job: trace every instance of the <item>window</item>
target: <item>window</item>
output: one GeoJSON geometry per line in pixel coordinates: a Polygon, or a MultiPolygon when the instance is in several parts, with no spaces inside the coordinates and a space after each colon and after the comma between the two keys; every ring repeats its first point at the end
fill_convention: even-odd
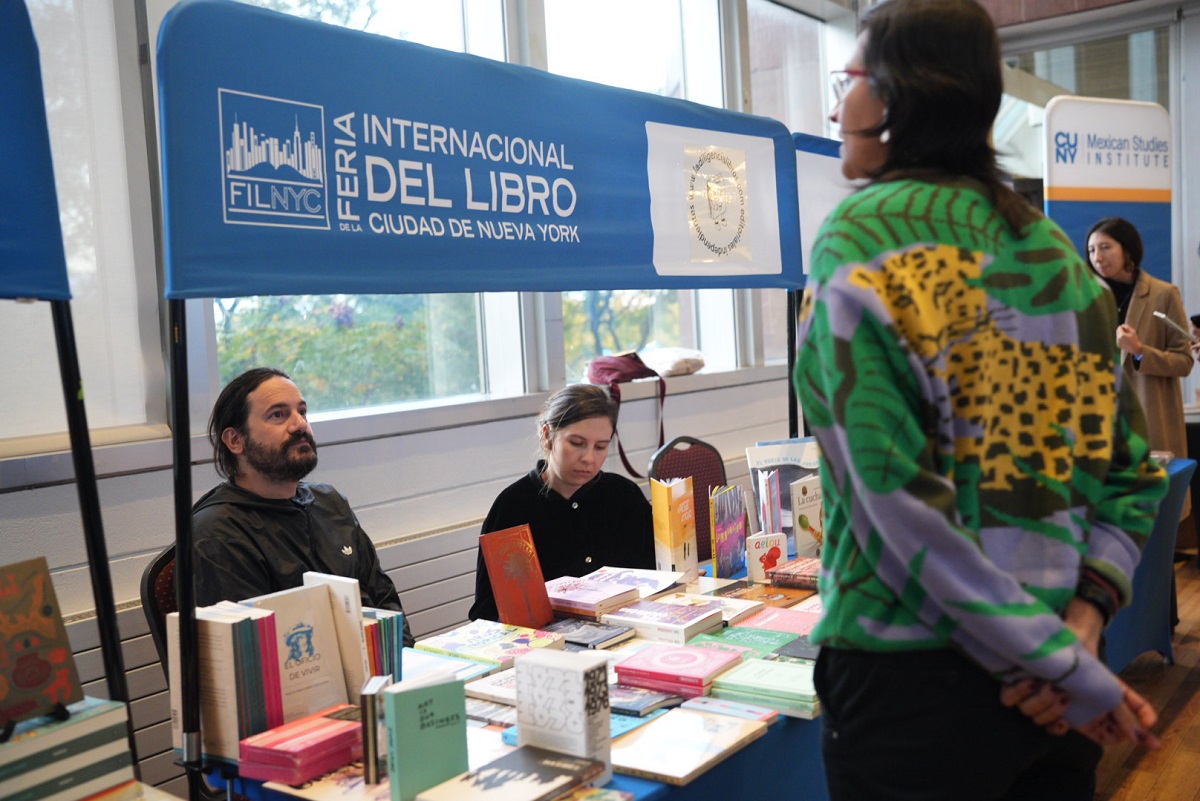
{"type": "MultiPolygon", "coordinates": [[[[523,392],[523,383],[508,375],[495,382],[488,382],[488,338],[520,338],[518,325],[499,326],[485,312],[485,298],[476,294],[379,295],[285,296],[215,299],[213,306],[218,377],[221,386],[251,366],[269,364],[289,372],[304,388],[310,408],[321,412],[442,399],[494,392],[523,392]]],[[[461,3],[429,3],[418,0],[325,0],[251,0],[255,5],[444,49],[504,59],[504,34],[500,0],[467,0],[461,3]]]]}
{"type": "MultiPolygon", "coordinates": [[[[553,73],[664,96],[686,99],[719,107],[724,106],[721,33],[717,2],[642,2],[638,0],[619,0],[598,5],[577,3],[572,0],[546,0],[545,13],[548,70],[553,73]]],[[[663,346],[680,346],[704,349],[707,368],[730,369],[737,366],[733,329],[701,311],[708,303],[727,310],[732,321],[733,293],[727,290],[615,290],[562,292],[563,334],[568,382],[583,379],[587,361],[596,355],[663,346]],[[696,324],[703,315],[703,329],[696,324]]]]}
{"type": "MultiPolygon", "coordinates": [[[[132,193],[142,202],[148,187],[132,183],[140,172],[136,147],[128,146],[121,116],[122,106],[112,4],[73,0],[26,0],[39,48],[57,191],[72,297],[71,307],[91,429],[141,426],[149,422],[161,422],[162,409],[148,408],[151,384],[161,393],[162,369],[143,358],[144,346],[157,347],[155,286],[137,286],[130,206],[132,193]]],[[[5,392],[6,406],[0,428],[4,456],[38,449],[15,439],[66,432],[59,366],[49,304],[5,304],[0,319],[0,371],[5,386],[22,390],[5,392]]]]}
{"type": "Polygon", "coordinates": [[[1044,171],[1042,132],[1045,104],[1056,94],[1074,94],[1093,97],[1156,102],[1169,109],[1169,28],[1163,28],[1103,38],[1072,45],[1028,52],[1007,58],[1006,94],[996,121],[994,137],[1002,168],[1015,176],[1040,182],[1044,171]]]}

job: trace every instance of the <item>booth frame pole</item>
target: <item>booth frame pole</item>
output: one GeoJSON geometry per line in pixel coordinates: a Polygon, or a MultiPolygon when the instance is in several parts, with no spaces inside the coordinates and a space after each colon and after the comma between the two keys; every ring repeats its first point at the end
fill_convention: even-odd
{"type": "MultiPolygon", "coordinates": [[[[189,395],[185,330],[186,326],[185,302],[181,300],[168,300],[170,390],[176,542],[175,563],[175,585],[179,622],[179,660],[181,688],[196,688],[200,687],[194,588],[191,519],[192,479],[191,471],[189,395]]],[[[189,795],[192,801],[201,800],[202,762],[199,692],[181,692],[182,763],[188,775],[189,795]]]]}
{"type": "Polygon", "coordinates": [[[799,303],[801,298],[801,292],[797,290],[787,290],[787,395],[788,400],[789,438],[795,438],[799,436],[799,411],[794,379],[797,345],[799,303]]]}
{"type": "Polygon", "coordinates": [[[127,704],[126,729],[135,777],[140,780],[140,771],[128,707],[128,691],[119,630],[116,617],[114,596],[85,407],[83,386],[69,301],[51,301],[52,314],[74,470],[103,662],[109,699],[127,704]]]}

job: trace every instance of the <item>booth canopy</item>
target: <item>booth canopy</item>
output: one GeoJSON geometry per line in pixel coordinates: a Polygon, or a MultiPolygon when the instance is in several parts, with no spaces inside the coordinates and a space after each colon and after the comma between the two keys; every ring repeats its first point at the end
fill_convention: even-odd
{"type": "Polygon", "coordinates": [[[253,294],[400,293],[691,287],[798,287],[802,284],[794,142],[778,121],[562,77],[535,70],[317,23],[224,0],[193,0],[177,5],[162,23],[158,51],[168,299],[253,294]]]}
{"type": "Polygon", "coordinates": [[[70,294],[50,149],[38,52],[27,10],[23,2],[1,2],[0,8],[0,102],[4,123],[0,128],[0,154],[4,154],[5,167],[0,171],[0,298],[14,299],[69,300],[70,294]]]}

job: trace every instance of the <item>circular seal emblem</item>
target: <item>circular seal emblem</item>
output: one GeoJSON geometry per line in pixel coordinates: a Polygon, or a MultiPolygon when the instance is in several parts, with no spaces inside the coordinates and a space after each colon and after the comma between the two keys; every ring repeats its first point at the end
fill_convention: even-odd
{"type": "Polygon", "coordinates": [[[691,165],[688,186],[688,211],[691,228],[698,241],[703,247],[716,256],[726,256],[742,242],[747,226],[746,192],[744,176],[736,167],[734,159],[722,150],[711,149],[700,153],[691,165]]]}

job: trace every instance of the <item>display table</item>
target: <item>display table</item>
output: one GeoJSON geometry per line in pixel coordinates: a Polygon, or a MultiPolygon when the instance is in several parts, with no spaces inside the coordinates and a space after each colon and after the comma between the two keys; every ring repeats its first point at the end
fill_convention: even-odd
{"type": "Polygon", "coordinates": [[[1113,672],[1119,672],[1142,653],[1152,650],[1159,652],[1168,663],[1173,663],[1171,605],[1174,594],[1174,578],[1173,559],[1177,528],[1185,494],[1197,466],[1196,460],[1176,458],[1168,464],[1170,488],[1159,508],[1153,529],[1133,578],[1133,599],[1131,605],[1119,611],[1105,631],[1105,658],[1113,672]]]}
{"type": "MultiPolygon", "coordinates": [[[[828,799],[820,753],[820,722],[782,717],[763,736],[721,762],[686,786],[678,787],[654,781],[616,774],[607,787],[632,793],[638,801],[728,801],[739,798],[787,798],[802,801],[824,801],[828,799]]],[[[252,780],[234,779],[234,790],[254,801],[294,801],[295,796],[275,792],[252,780]]],[[[209,779],[214,786],[223,787],[225,783],[215,776],[209,779]]]]}

